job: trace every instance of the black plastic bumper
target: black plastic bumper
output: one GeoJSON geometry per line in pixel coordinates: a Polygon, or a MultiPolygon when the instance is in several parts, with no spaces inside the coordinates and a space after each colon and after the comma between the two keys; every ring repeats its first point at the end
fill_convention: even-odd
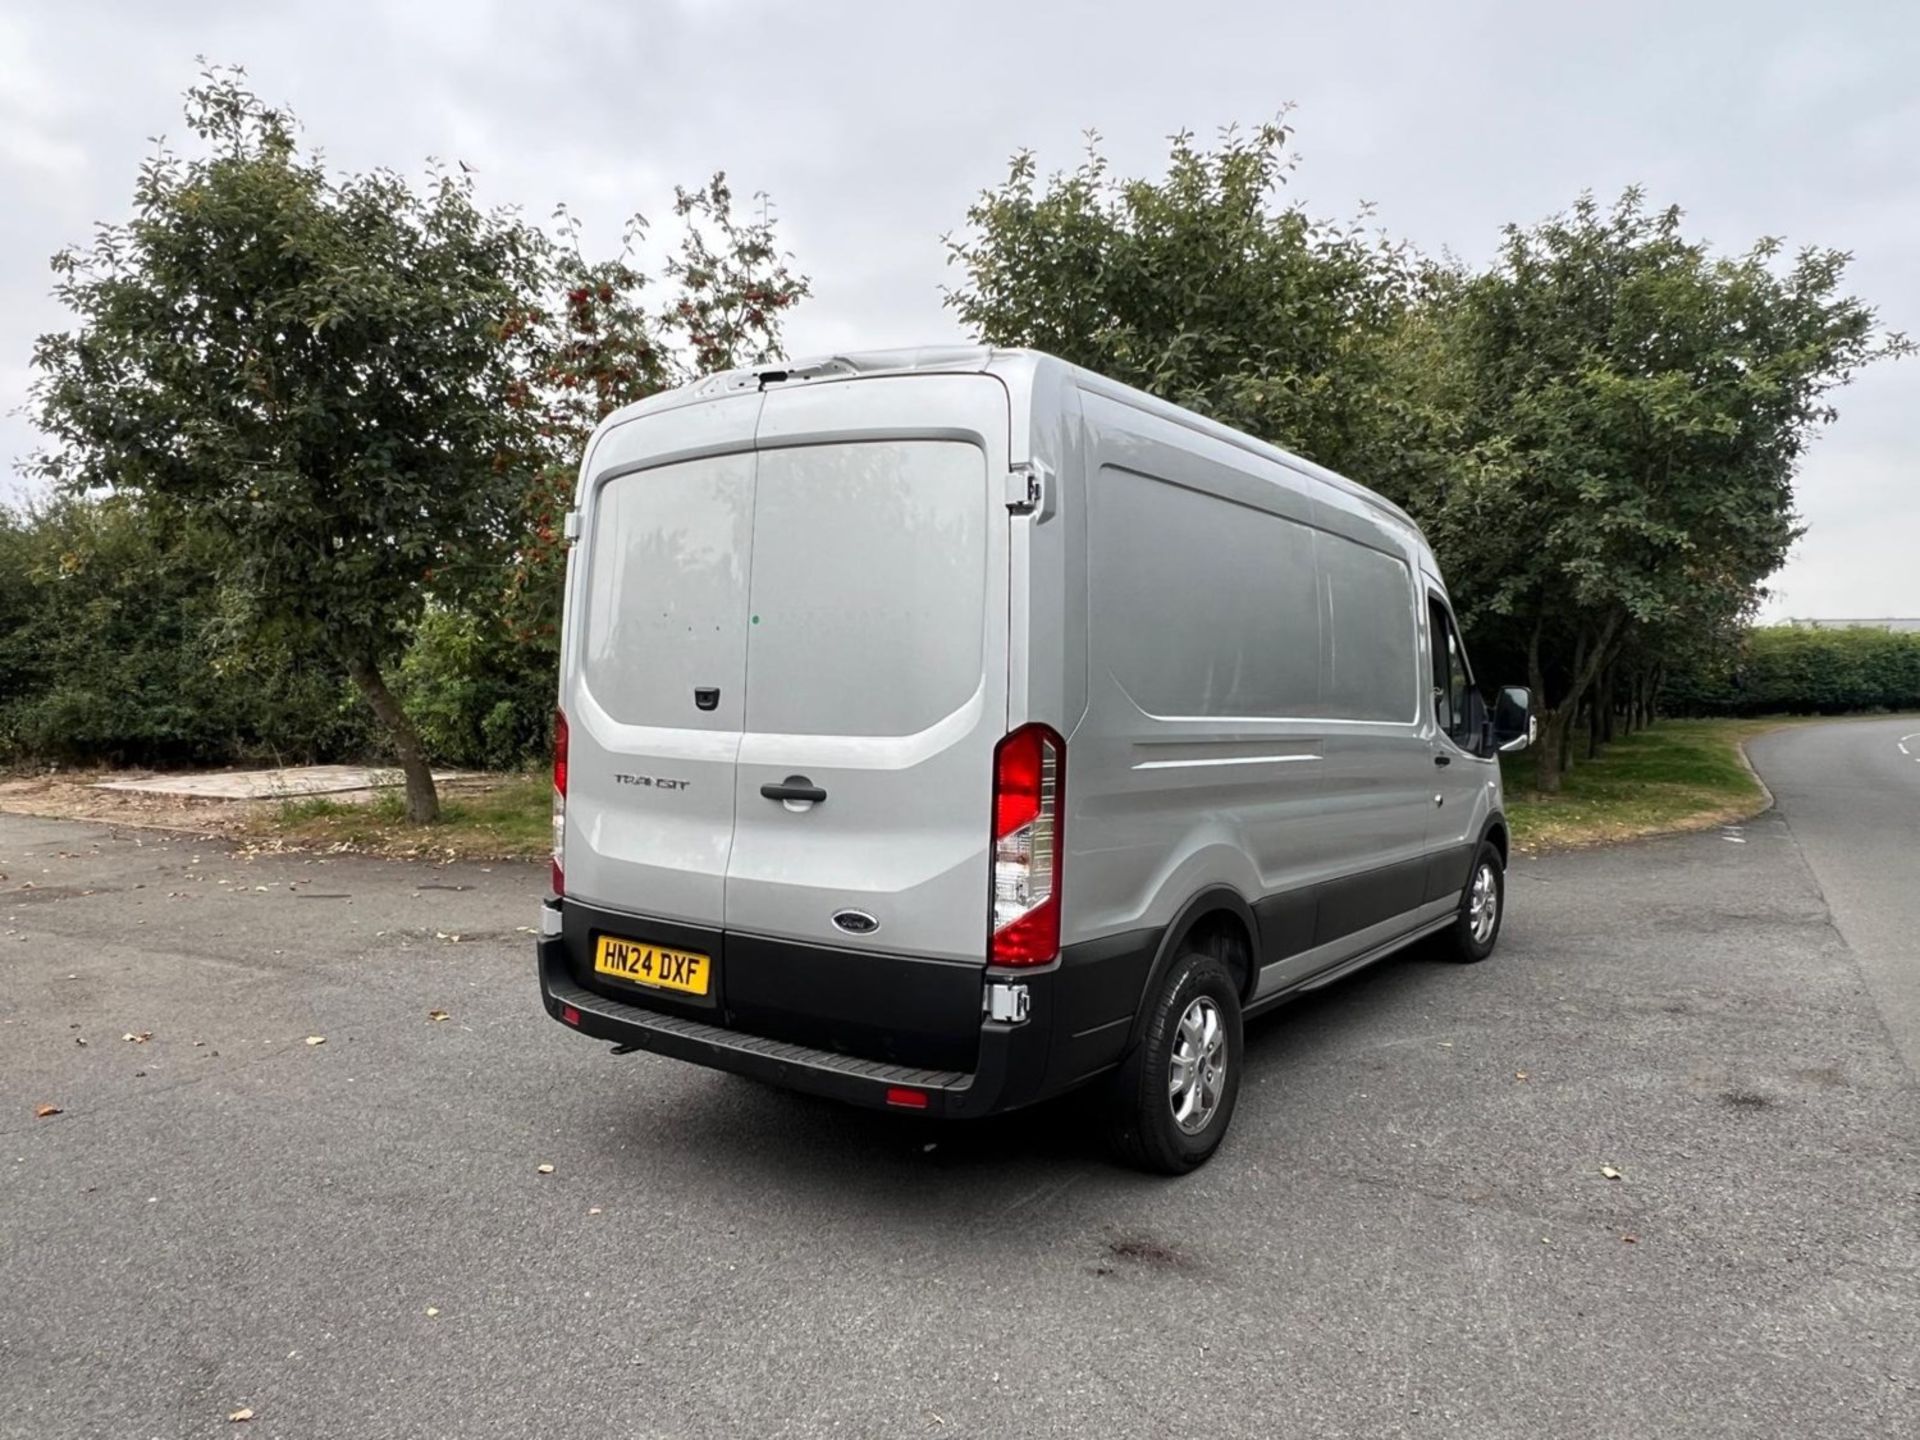
{"type": "MultiPolygon", "coordinates": [[[[977,1117],[1030,1104],[1073,1087],[1116,1064],[1122,1053],[1157,937],[1141,933],[1069,948],[1055,963],[1026,972],[971,971],[970,1012],[979,1017],[983,983],[1000,978],[1026,987],[1030,1008],[1026,1022],[967,1021],[967,1035],[925,1055],[963,1053],[972,1059],[971,1069],[942,1068],[811,1045],[777,1033],[785,1016],[765,1003],[743,1011],[734,1004],[639,1003],[609,992],[607,983],[584,984],[592,938],[603,925],[617,933],[661,934],[665,940],[725,953],[730,938],[713,932],[677,934],[659,922],[622,918],[569,901],[557,907],[565,913],[561,934],[543,934],[537,945],[542,1002],[550,1017],[585,1035],[856,1104],[951,1118],[977,1117]]],[[[950,978],[937,975],[893,993],[909,1035],[927,1012],[916,1004],[928,985],[948,987],[950,978]]],[[[850,1009],[860,1005],[864,987],[836,985],[834,971],[814,969],[815,984],[850,1009]]],[[[804,962],[817,967],[834,957],[813,951],[804,962]]],[[[937,1003],[958,1023],[950,999],[937,1003]]]]}
{"type": "Polygon", "coordinates": [[[972,1073],[914,1068],[868,1060],[722,1028],[682,1015],[659,1012],[628,1004],[585,989],[571,978],[563,940],[554,936],[538,942],[542,1000],[549,1015],[584,1034],[803,1091],[865,1106],[910,1110],[950,1118],[980,1116],[999,1108],[1013,1052],[1018,1046],[1022,1027],[986,1022],[981,1027],[978,1065],[972,1073]],[[925,1106],[901,1103],[900,1090],[925,1096],[925,1106]]]}

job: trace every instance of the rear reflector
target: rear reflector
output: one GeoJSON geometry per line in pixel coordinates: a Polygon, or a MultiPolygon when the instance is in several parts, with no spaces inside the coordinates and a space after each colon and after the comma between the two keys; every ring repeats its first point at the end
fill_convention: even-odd
{"type": "Polygon", "coordinates": [[[923,1091],[902,1087],[889,1087],[886,1093],[886,1104],[894,1107],[925,1110],[929,1105],[929,1095],[923,1091]]]}
{"type": "Polygon", "coordinates": [[[561,1016],[562,1022],[572,1026],[578,1026],[581,1018],[580,1013],[575,1007],[566,1006],[562,1008],[561,1016]]]}
{"type": "Polygon", "coordinates": [[[993,810],[994,816],[990,964],[1019,966],[1045,964],[1056,957],[1059,947],[1065,741],[1048,726],[1033,723],[1006,735],[995,751],[993,810]]]}

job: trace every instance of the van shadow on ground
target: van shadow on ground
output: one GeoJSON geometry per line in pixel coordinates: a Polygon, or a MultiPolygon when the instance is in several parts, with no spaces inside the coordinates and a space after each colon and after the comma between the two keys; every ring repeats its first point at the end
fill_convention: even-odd
{"type": "MultiPolygon", "coordinates": [[[[1013,1182],[1035,1183],[1092,1167],[1127,1176],[1110,1158],[1103,1139],[1101,1083],[1021,1111],[974,1121],[940,1122],[858,1108],[714,1072],[702,1072],[703,1081],[669,1111],[622,1103],[616,1128],[649,1178],[666,1162],[713,1168],[776,1187],[790,1195],[803,1190],[897,1189],[905,1200],[923,1185],[938,1187],[946,1199],[976,1183],[988,1190],[1013,1182]]],[[[1234,1130],[1211,1166],[1233,1166],[1237,1145],[1249,1143],[1256,1108],[1300,1101],[1289,1075],[1371,1035],[1456,971],[1425,943],[1248,1023],[1245,1068],[1234,1130]]],[[[1295,1113],[1288,1128],[1312,1134],[1312,1117],[1295,1113]]],[[[1160,1177],[1137,1176],[1143,1183],[1160,1184],[1160,1177]]]]}

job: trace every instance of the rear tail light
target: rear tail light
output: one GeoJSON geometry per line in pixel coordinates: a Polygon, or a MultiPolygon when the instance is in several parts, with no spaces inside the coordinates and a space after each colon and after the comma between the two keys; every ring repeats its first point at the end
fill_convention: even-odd
{"type": "Polygon", "coordinates": [[[551,889],[556,896],[564,895],[564,867],[565,823],[568,768],[568,724],[563,712],[555,711],[555,724],[553,772],[551,862],[551,889]]]}
{"type": "Polygon", "coordinates": [[[1059,949],[1065,755],[1064,740],[1048,726],[1031,723],[1006,736],[996,748],[994,768],[993,879],[990,964],[1018,966],[1043,964],[1055,958],[1059,949]]]}

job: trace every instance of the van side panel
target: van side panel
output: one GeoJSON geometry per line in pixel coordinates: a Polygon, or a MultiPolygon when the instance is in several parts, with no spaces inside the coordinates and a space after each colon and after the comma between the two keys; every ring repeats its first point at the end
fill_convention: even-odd
{"type": "Polygon", "coordinates": [[[1191,895],[1220,883],[1249,900],[1310,885],[1318,877],[1309,821],[1321,807],[1325,727],[1308,712],[1275,703],[1292,676],[1312,675],[1318,641],[1311,554],[1312,498],[1274,467],[1214,439],[1096,393],[1082,391],[1087,436],[1088,710],[1069,740],[1065,920],[1076,940],[1165,928],[1191,895]],[[1277,559],[1290,550],[1298,563],[1290,570],[1277,559]]]}
{"type": "Polygon", "coordinates": [[[1095,393],[1082,393],[1088,433],[1088,716],[1070,739],[1066,913],[1076,939],[1163,929],[1192,895],[1223,884],[1253,906],[1264,967],[1255,993],[1270,993],[1377,941],[1380,926],[1416,925],[1426,886],[1430,754],[1420,722],[1420,652],[1413,533],[1357,497],[1217,439],[1095,393]]]}
{"type": "MultiPolygon", "coordinates": [[[[1322,494],[1315,515],[1326,527],[1315,534],[1315,559],[1322,616],[1321,672],[1324,710],[1330,722],[1326,747],[1328,805],[1312,827],[1325,858],[1313,945],[1331,946],[1417,908],[1424,898],[1427,813],[1432,807],[1431,758],[1420,724],[1421,686],[1417,594],[1410,557],[1399,538],[1345,497],[1322,494]]],[[[1286,984],[1308,970],[1309,962],[1282,965],[1266,983],[1286,984]]]]}

